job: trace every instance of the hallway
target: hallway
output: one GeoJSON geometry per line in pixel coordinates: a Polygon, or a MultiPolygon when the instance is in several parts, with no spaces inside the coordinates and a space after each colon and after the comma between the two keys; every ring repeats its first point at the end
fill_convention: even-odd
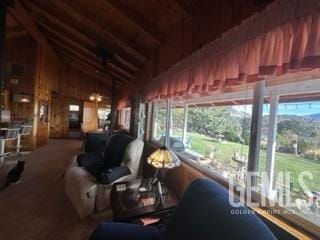
{"type": "MultiPolygon", "coordinates": [[[[20,184],[13,184],[6,189],[0,192],[0,240],[65,240],[80,239],[86,240],[92,230],[99,220],[90,219],[82,220],[78,217],[71,204],[64,193],[64,183],[62,175],[67,164],[75,153],[80,149],[82,141],[77,140],[50,140],[48,144],[36,150],[31,154],[25,157],[26,162],[25,169],[20,184]]],[[[5,165],[0,170],[0,186],[5,181],[5,177],[7,173],[14,165],[5,165]]]]}

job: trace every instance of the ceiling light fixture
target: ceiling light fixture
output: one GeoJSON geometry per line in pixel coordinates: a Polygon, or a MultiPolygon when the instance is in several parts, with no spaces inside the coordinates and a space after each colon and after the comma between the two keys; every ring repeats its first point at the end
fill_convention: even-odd
{"type": "Polygon", "coordinates": [[[90,95],[90,98],[89,96],[90,101],[94,101],[94,102],[98,103],[102,101],[102,96],[96,93],[94,93],[90,95]]]}

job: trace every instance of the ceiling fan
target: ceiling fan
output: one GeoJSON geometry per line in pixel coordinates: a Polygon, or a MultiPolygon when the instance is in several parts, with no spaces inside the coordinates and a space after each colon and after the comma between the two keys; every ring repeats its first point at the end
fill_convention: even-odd
{"type": "Polygon", "coordinates": [[[99,46],[98,46],[96,50],[96,55],[101,61],[101,69],[97,69],[96,72],[102,74],[109,74],[108,68],[107,67],[107,63],[111,61],[113,59],[114,55],[110,52],[104,48],[99,46]]]}

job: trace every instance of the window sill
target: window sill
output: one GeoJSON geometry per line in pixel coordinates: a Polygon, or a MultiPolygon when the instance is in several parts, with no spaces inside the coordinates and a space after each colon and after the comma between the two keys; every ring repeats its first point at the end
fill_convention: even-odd
{"type": "Polygon", "coordinates": [[[283,217],[278,215],[272,214],[266,211],[267,209],[257,207],[255,208],[250,208],[253,210],[260,216],[266,219],[279,227],[294,237],[298,239],[310,240],[319,238],[319,235],[317,236],[311,233],[300,226],[297,225],[292,223],[288,220],[283,217]]]}

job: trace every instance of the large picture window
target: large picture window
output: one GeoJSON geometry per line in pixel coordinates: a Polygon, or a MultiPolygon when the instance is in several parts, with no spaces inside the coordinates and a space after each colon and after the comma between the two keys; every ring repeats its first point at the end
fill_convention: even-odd
{"type": "Polygon", "coordinates": [[[192,99],[175,99],[154,103],[153,126],[153,140],[172,149],[184,160],[213,175],[230,182],[246,189],[255,186],[254,191],[258,192],[259,196],[265,197],[275,203],[272,207],[280,208],[290,212],[286,215],[290,220],[292,216],[306,220],[314,226],[320,226],[320,86],[319,79],[299,82],[275,85],[266,84],[260,94],[262,101],[255,100],[253,96],[254,90],[250,88],[212,96],[199,97],[192,99]],[[257,137],[258,154],[249,159],[250,146],[252,121],[260,122],[255,129],[257,137]],[[255,167],[256,182],[248,184],[249,167],[249,161],[255,167]],[[262,109],[257,116],[253,115],[254,109],[262,109]],[[266,175],[270,181],[263,180],[266,175]],[[288,175],[289,182],[285,179],[288,175]],[[301,185],[302,180],[305,185],[301,185]],[[292,204],[287,204],[289,200],[292,204]]]}
{"type": "Polygon", "coordinates": [[[200,98],[193,102],[191,99],[185,101],[179,100],[169,100],[169,103],[155,103],[154,114],[153,139],[163,145],[165,144],[183,158],[189,160],[212,173],[216,174],[225,179],[232,177],[239,184],[244,186],[245,182],[246,167],[248,160],[248,144],[249,146],[252,100],[248,96],[252,95],[252,91],[247,90],[234,94],[227,94],[220,99],[210,98],[200,98]],[[166,141],[165,133],[169,133],[166,141]],[[170,122],[168,131],[165,129],[170,122]],[[234,101],[229,101],[231,96],[234,101]],[[166,108],[171,105],[170,109],[166,108]]]}

